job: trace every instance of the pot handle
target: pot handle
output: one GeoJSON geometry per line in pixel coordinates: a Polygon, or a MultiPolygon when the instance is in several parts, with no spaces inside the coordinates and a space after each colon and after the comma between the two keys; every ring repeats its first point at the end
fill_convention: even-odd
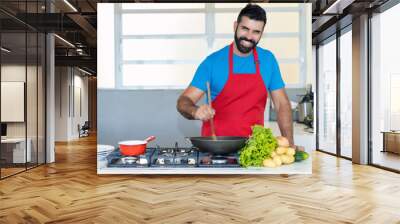
{"type": "Polygon", "coordinates": [[[144,141],[149,142],[154,140],[157,138],[154,136],[149,136],[149,137],[144,140],[144,141]]]}
{"type": "Polygon", "coordinates": [[[185,137],[185,140],[190,143],[192,143],[190,139],[190,137],[185,137]]]}

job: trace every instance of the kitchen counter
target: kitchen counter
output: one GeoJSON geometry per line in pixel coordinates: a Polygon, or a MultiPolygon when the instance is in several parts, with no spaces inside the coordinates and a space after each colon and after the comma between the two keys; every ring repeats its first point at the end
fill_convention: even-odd
{"type": "Polygon", "coordinates": [[[279,167],[275,168],[254,167],[248,168],[199,168],[201,167],[193,168],[161,168],[157,167],[141,168],[123,168],[107,167],[107,162],[105,158],[106,151],[111,151],[115,148],[112,146],[98,145],[98,153],[100,153],[100,156],[98,156],[97,171],[98,174],[214,174],[248,174],[255,175],[262,174],[260,175],[271,174],[312,174],[312,159],[310,151],[306,150],[310,153],[310,157],[306,160],[301,162],[294,163],[289,165],[283,165],[279,167]]]}
{"type": "MultiPolygon", "coordinates": [[[[301,123],[293,122],[293,130],[294,136],[299,136],[303,135],[308,136],[312,136],[315,134],[313,133],[305,130],[308,130],[306,125],[305,125],[301,123]]],[[[271,128],[275,136],[279,136],[280,134],[280,132],[278,124],[276,121],[265,121],[264,126],[267,128],[271,128]]]]}
{"type": "MultiPolygon", "coordinates": [[[[294,143],[299,146],[303,146],[307,152],[311,152],[315,150],[316,146],[315,141],[316,139],[314,133],[309,132],[306,125],[300,123],[294,122],[293,123],[293,127],[294,143]]],[[[273,129],[272,130],[274,135],[277,136],[281,135],[279,128],[278,123],[273,121],[266,121],[264,124],[265,127],[273,129]]]]}

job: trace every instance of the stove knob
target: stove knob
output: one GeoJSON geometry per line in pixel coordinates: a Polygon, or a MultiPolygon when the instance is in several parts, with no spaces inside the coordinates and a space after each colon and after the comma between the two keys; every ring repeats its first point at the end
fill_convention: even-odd
{"type": "Polygon", "coordinates": [[[148,160],[145,158],[140,158],[138,162],[140,162],[138,163],[143,165],[148,163],[148,160]]]}
{"type": "Polygon", "coordinates": [[[173,164],[174,163],[174,159],[172,158],[167,158],[163,161],[165,161],[165,164],[173,164]]]}
{"type": "Polygon", "coordinates": [[[175,158],[175,164],[181,164],[182,160],[181,158],[175,158]]]}
{"type": "Polygon", "coordinates": [[[158,158],[157,161],[157,163],[162,165],[165,164],[164,158],[158,158]]]}

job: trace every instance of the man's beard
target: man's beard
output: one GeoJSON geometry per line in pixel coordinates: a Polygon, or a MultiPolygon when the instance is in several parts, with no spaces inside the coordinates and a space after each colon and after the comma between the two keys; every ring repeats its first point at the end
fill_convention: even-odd
{"type": "Polygon", "coordinates": [[[253,40],[250,40],[245,37],[237,37],[237,31],[236,29],[234,37],[235,43],[238,49],[241,53],[246,54],[250,52],[251,50],[255,48],[258,43],[253,40]],[[245,46],[241,44],[242,39],[243,40],[248,41],[252,43],[252,46],[248,47],[245,46]]]}

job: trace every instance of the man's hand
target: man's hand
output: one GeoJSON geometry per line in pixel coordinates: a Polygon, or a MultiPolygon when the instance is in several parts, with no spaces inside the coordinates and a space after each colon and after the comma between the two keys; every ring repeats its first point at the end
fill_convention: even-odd
{"type": "Polygon", "coordinates": [[[304,147],[303,146],[299,146],[293,145],[295,146],[290,146],[296,150],[294,151],[305,151],[304,147]]]}
{"type": "Polygon", "coordinates": [[[196,109],[193,118],[199,120],[206,121],[214,117],[215,113],[215,110],[213,109],[208,105],[202,105],[196,109]]]}
{"type": "Polygon", "coordinates": [[[203,91],[195,87],[188,87],[181,95],[178,100],[177,103],[177,108],[178,110],[185,118],[190,119],[194,119],[199,120],[206,121],[210,119],[215,116],[215,111],[207,104],[199,106],[201,107],[196,106],[196,103],[203,97],[204,93],[203,91]]]}

